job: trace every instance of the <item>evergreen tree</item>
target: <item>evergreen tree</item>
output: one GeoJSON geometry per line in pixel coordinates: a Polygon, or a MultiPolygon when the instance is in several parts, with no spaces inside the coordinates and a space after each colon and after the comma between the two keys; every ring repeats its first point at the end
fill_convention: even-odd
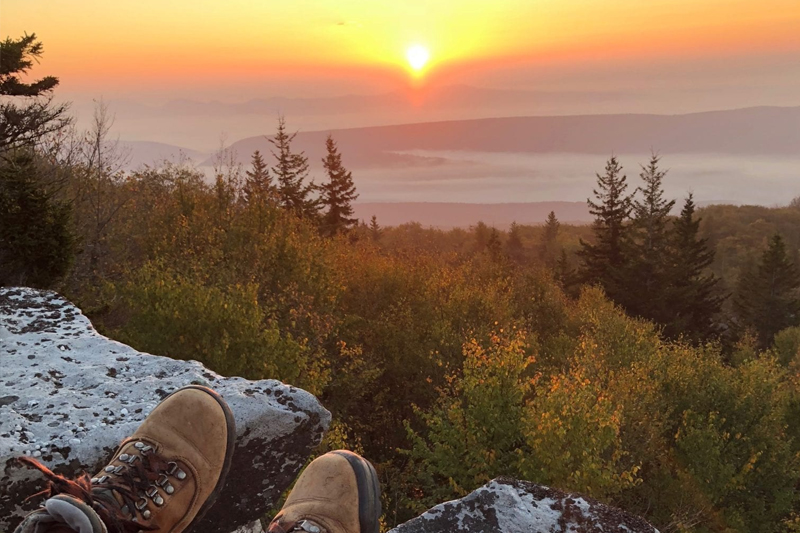
{"type": "Polygon", "coordinates": [[[509,258],[513,261],[520,263],[524,262],[525,258],[525,250],[521,238],[520,226],[516,222],[512,222],[509,232],[508,239],[506,243],[506,252],[509,258]]]}
{"type": "Polygon", "coordinates": [[[488,226],[483,222],[479,221],[473,229],[475,237],[475,252],[482,252],[487,246],[490,238],[491,232],[488,226]]]}
{"type": "Polygon", "coordinates": [[[768,249],[763,253],[761,261],[756,268],[745,273],[740,279],[734,304],[734,309],[742,325],[753,329],[758,337],[760,347],[765,348],[770,345],[776,333],[786,328],[800,324],[800,274],[796,266],[789,260],[784,242],[780,235],[776,234],[770,241],[768,249]]]}
{"type": "Polygon", "coordinates": [[[377,217],[373,214],[370,221],[369,229],[371,237],[374,242],[379,242],[383,232],[377,221],[377,217]]]}
{"type": "Polygon", "coordinates": [[[593,227],[596,242],[592,245],[581,240],[581,250],[578,252],[583,262],[581,277],[585,282],[600,285],[614,299],[620,295],[618,279],[620,270],[625,262],[623,244],[626,228],[625,223],[631,212],[631,196],[624,194],[627,188],[626,177],[614,155],[607,162],[604,175],[597,174],[597,188],[593,191],[597,202],[587,199],[591,214],[595,216],[593,227]]]}
{"type": "Polygon", "coordinates": [[[303,152],[295,153],[291,151],[291,144],[297,133],[289,135],[286,130],[285,119],[281,116],[278,120],[278,129],[276,135],[268,140],[276,148],[272,153],[276,160],[276,165],[272,167],[271,172],[277,179],[279,200],[282,207],[293,212],[300,217],[315,218],[319,209],[318,201],[310,196],[317,188],[313,182],[307,183],[309,167],[307,158],[303,152]]]}
{"type": "Polygon", "coordinates": [[[16,146],[26,145],[36,141],[45,135],[61,130],[69,124],[70,120],[66,115],[67,105],[52,105],[52,92],[59,83],[58,77],[49,76],[27,83],[23,82],[21,76],[25,76],[43,54],[43,47],[34,34],[26,35],[16,40],[8,38],[0,42],[0,151],[16,146]],[[2,97],[22,97],[23,106],[2,97]]]}
{"type": "Polygon", "coordinates": [[[674,221],[670,237],[667,287],[665,299],[667,313],[664,332],[666,336],[675,337],[681,335],[696,342],[706,340],[718,332],[716,318],[719,314],[725,298],[720,291],[720,279],[713,274],[706,272],[714,261],[715,251],[709,248],[707,239],[698,238],[700,221],[694,217],[695,207],[691,193],[684,204],[679,218],[674,221]]]}
{"type": "Polygon", "coordinates": [[[67,274],[75,254],[75,240],[71,228],[71,205],[55,198],[44,184],[33,156],[27,153],[17,152],[4,159],[0,166],[0,286],[25,285],[40,288],[50,288],[67,274]]]}
{"type": "Polygon", "coordinates": [[[659,169],[659,157],[653,154],[647,166],[642,168],[640,177],[644,183],[638,190],[642,192],[642,199],[632,201],[633,222],[623,241],[627,260],[621,271],[620,285],[628,290],[621,291],[618,302],[624,306],[630,314],[646,318],[663,324],[670,320],[672,313],[665,306],[665,296],[670,284],[668,262],[669,241],[667,227],[670,213],[675,204],[674,200],[665,200],[662,182],[667,172],[659,169]]]}
{"type": "Polygon", "coordinates": [[[329,181],[321,186],[321,203],[326,209],[322,222],[321,228],[324,234],[331,235],[345,232],[359,221],[352,217],[353,213],[352,202],[358,198],[352,178],[351,172],[347,171],[342,164],[341,155],[330,133],[326,140],[327,155],[323,160],[323,165],[329,181]]]}
{"type": "Polygon", "coordinates": [[[542,239],[539,248],[539,256],[543,263],[552,269],[558,260],[559,254],[558,234],[560,228],[560,224],[553,210],[551,211],[546,219],[542,234],[542,239]]]}
{"type": "Polygon", "coordinates": [[[502,256],[502,244],[499,233],[495,228],[492,228],[486,245],[486,249],[490,256],[494,261],[499,261],[502,256]]]}
{"type": "Polygon", "coordinates": [[[255,201],[264,202],[270,202],[277,199],[277,189],[272,182],[268,167],[260,151],[256,150],[252,156],[252,160],[251,169],[245,172],[246,177],[242,191],[242,195],[245,202],[248,203],[255,201]]]}

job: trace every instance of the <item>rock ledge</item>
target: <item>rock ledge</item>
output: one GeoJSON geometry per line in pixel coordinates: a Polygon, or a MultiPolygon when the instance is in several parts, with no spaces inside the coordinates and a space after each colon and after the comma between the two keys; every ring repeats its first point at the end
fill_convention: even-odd
{"type": "Polygon", "coordinates": [[[36,457],[60,473],[72,474],[81,469],[93,473],[102,466],[121,440],[132,433],[161,399],[176,389],[195,382],[218,390],[230,405],[237,423],[236,451],[226,489],[197,530],[212,533],[227,533],[264,515],[294,479],[315,445],[319,443],[330,421],[330,415],[310,393],[273,380],[256,381],[218,376],[195,361],[181,361],[145,354],[100,335],[76,307],[55,293],[22,288],[16,289],[0,288],[0,475],[0,531],[10,531],[37,502],[21,505],[25,498],[41,489],[41,478],[29,470],[20,468],[14,458],[22,454],[36,457]]]}
{"type": "Polygon", "coordinates": [[[461,499],[444,503],[434,507],[420,516],[393,529],[389,533],[442,533],[446,532],[485,533],[659,533],[656,529],[643,519],[591,499],[523,481],[506,478],[498,478],[461,499]]]}

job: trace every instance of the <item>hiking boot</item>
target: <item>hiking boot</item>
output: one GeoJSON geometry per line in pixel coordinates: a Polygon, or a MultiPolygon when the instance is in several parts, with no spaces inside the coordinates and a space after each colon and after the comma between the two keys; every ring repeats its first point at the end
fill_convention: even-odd
{"type": "Polygon", "coordinates": [[[233,415],[224,400],[215,392],[205,387],[189,386],[172,393],[155,408],[133,435],[122,442],[110,462],[93,479],[84,474],[73,480],[55,474],[36,461],[24,456],[21,461],[42,471],[49,481],[47,489],[41,493],[49,497],[43,507],[27,516],[15,533],[58,533],[69,531],[81,533],[134,533],[141,530],[162,533],[176,533],[188,530],[197,523],[213,504],[223,487],[232,460],[235,432],[233,415]]]}
{"type": "Polygon", "coordinates": [[[374,467],[359,455],[345,450],[341,450],[328,453],[312,461],[299,477],[286,502],[269,526],[268,533],[286,533],[296,531],[304,531],[310,533],[378,533],[381,508],[379,483],[374,467]]]}

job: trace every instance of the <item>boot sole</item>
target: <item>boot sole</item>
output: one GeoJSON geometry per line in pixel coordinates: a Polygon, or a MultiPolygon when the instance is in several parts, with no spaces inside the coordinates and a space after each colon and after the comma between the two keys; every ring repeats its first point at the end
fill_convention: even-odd
{"type": "Polygon", "coordinates": [[[376,471],[371,463],[358,455],[344,450],[329,452],[341,456],[348,461],[355,474],[358,488],[360,533],[379,533],[379,520],[381,513],[380,485],[376,471]]]}
{"type": "Polygon", "coordinates": [[[225,416],[227,429],[227,444],[225,457],[222,470],[217,483],[215,487],[190,524],[186,527],[185,532],[191,532],[196,525],[201,521],[204,516],[216,501],[224,486],[231,467],[235,443],[236,433],[234,416],[230,408],[223,398],[215,391],[207,387],[196,385],[190,385],[173,392],[172,394],[185,389],[196,389],[205,392],[214,398],[223,410],[225,416]]]}

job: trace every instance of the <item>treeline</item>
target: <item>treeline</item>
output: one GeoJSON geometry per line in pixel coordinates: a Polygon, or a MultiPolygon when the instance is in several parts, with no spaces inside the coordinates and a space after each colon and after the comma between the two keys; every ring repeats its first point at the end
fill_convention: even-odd
{"type": "MultiPolygon", "coordinates": [[[[598,222],[592,227],[565,227],[552,215],[542,228],[514,226],[506,233],[478,224],[470,230],[437,231],[413,225],[384,229],[376,219],[354,225],[350,214],[310,204],[330,197],[355,198],[351,178],[330,146],[325,174],[341,176],[336,192],[312,186],[302,154],[295,154],[282,121],[270,156],[256,154],[246,170],[221,151],[211,181],[189,165],[175,163],[123,173],[113,144],[105,140],[109,122],[100,108],[91,132],[74,136],[64,129],[31,130],[27,136],[5,137],[0,159],[0,258],[6,283],[22,282],[58,289],[80,306],[104,333],[143,351],[202,362],[220,373],[254,379],[277,378],[313,392],[334,413],[334,422],[322,449],[347,446],[376,462],[384,489],[384,524],[394,525],[441,501],[466,494],[497,475],[509,475],[584,493],[648,518],[662,531],[725,532],[800,531],[800,427],[800,331],[795,322],[767,341],[756,336],[758,328],[732,322],[720,335],[734,335],[736,342],[714,341],[723,322],[715,319],[696,341],[694,327],[665,336],[665,324],[633,317],[621,307],[650,302],[631,292],[663,290],[654,280],[686,280],[663,295],[665,306],[710,283],[714,299],[725,298],[724,282],[715,282],[712,240],[687,201],[681,217],[660,216],[669,202],[659,194],[657,161],[641,173],[652,181],[634,199],[626,195],[618,165],[613,159],[599,181],[594,201],[598,222]],[[637,283],[622,291],[623,273],[637,283]],[[621,257],[615,271],[602,262],[621,257]]],[[[763,270],[792,269],[775,238],[743,285],[761,295],[763,270]]],[[[35,40],[2,42],[24,58],[33,51],[35,40]]],[[[13,103],[23,115],[30,101],[13,103]]],[[[792,300],[792,291],[773,294],[792,300]]]]}

